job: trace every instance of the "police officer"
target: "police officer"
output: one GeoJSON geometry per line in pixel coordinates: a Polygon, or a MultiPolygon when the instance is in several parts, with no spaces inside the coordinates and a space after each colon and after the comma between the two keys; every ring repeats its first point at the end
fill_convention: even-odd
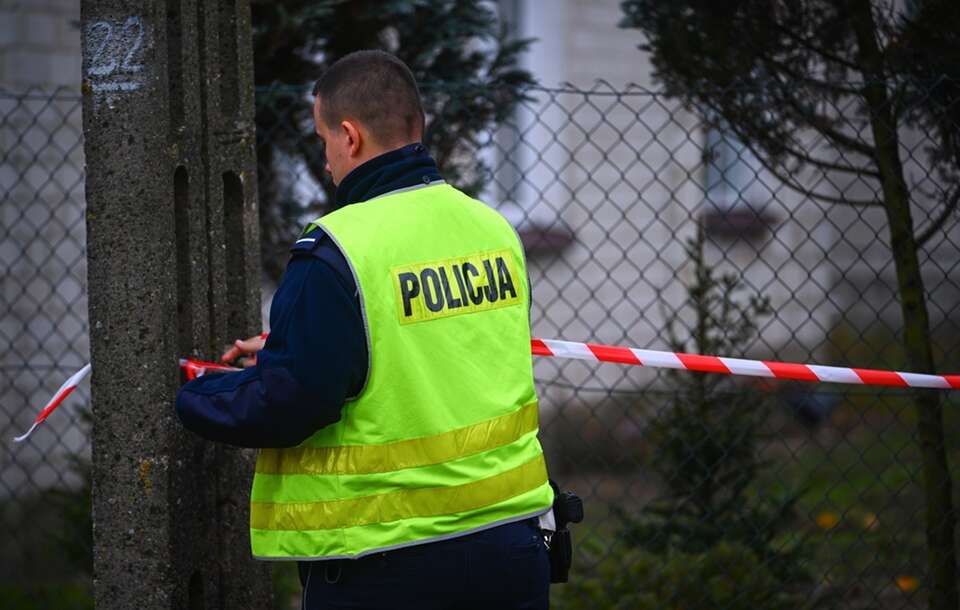
{"type": "Polygon", "coordinates": [[[402,61],[382,51],[359,51],[336,62],[315,85],[313,117],[336,189],[335,210],[310,224],[292,248],[292,256],[271,307],[269,338],[240,341],[223,357],[253,356],[243,372],[202,377],[185,385],[177,396],[177,413],[185,426],[206,439],[260,449],[251,496],[250,531],[253,555],[266,560],[299,560],[304,608],[535,609],[548,608],[549,564],[540,523],[554,501],[538,439],[537,398],[533,382],[528,311],[530,294],[522,247],[509,223],[494,210],[445,183],[421,143],[425,117],[414,78],[402,61]]]}

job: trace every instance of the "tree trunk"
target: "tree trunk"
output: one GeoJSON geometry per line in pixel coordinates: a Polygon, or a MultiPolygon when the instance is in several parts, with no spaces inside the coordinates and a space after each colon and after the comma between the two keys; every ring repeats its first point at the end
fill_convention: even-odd
{"type": "MultiPolygon", "coordinates": [[[[917,389],[914,400],[918,415],[917,431],[922,455],[926,509],[926,533],[931,584],[930,609],[935,610],[957,610],[958,603],[955,539],[955,517],[952,504],[952,484],[945,446],[942,408],[939,391],[917,389]]],[[[924,286],[919,266],[908,196],[898,158],[893,160],[897,168],[889,174],[884,170],[884,195],[902,310],[906,356],[912,367],[924,372],[935,371],[924,286]]]]}
{"type": "MultiPolygon", "coordinates": [[[[869,0],[859,0],[854,11],[854,26],[866,83],[863,91],[869,113],[875,151],[875,161],[879,170],[902,309],[905,351],[911,366],[923,372],[934,372],[934,365],[925,290],[919,264],[908,191],[900,157],[896,115],[887,94],[881,53],[877,45],[875,25],[869,0]]],[[[943,418],[939,390],[916,390],[914,401],[918,415],[918,433],[922,458],[926,507],[926,531],[928,562],[931,583],[929,606],[932,610],[958,610],[958,598],[955,538],[955,516],[952,504],[952,482],[945,448],[943,418]]]]}

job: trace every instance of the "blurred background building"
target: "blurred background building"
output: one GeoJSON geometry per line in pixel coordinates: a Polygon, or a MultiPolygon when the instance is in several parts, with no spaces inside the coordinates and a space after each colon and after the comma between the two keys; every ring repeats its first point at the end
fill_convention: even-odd
{"type": "Polygon", "coordinates": [[[27,446],[12,448],[9,438],[24,431],[37,411],[66,377],[88,361],[85,248],[82,124],[80,97],[80,12],[77,0],[1,0],[0,9],[0,235],[0,389],[0,438],[4,438],[0,474],[0,499],[76,480],[63,466],[65,456],[90,450],[85,431],[79,426],[80,412],[89,395],[86,385],[59,418],[50,420],[51,434],[43,435],[27,446]]]}

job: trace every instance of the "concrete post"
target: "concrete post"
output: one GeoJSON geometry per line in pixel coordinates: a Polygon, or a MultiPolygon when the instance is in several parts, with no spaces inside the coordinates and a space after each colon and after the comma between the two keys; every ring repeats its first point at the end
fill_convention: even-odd
{"type": "Polygon", "coordinates": [[[98,609],[270,608],[269,568],[251,559],[247,529],[248,497],[253,454],[203,442],[180,428],[173,412],[174,395],[181,382],[176,361],[182,354],[213,358],[230,339],[259,331],[259,272],[249,0],[81,0],[90,326],[93,367],[93,490],[95,599],[98,609]]]}

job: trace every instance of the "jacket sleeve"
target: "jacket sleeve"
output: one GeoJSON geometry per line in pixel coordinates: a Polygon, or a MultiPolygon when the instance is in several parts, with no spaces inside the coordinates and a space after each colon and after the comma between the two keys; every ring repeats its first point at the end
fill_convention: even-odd
{"type": "Polygon", "coordinates": [[[353,283],[321,257],[294,254],[274,298],[270,312],[271,331],[264,349],[258,354],[256,366],[237,373],[204,376],[184,385],[177,395],[176,412],[185,427],[206,439],[244,447],[287,447],[297,445],[321,428],[339,420],[345,400],[359,391],[367,371],[366,337],[353,283]]]}

